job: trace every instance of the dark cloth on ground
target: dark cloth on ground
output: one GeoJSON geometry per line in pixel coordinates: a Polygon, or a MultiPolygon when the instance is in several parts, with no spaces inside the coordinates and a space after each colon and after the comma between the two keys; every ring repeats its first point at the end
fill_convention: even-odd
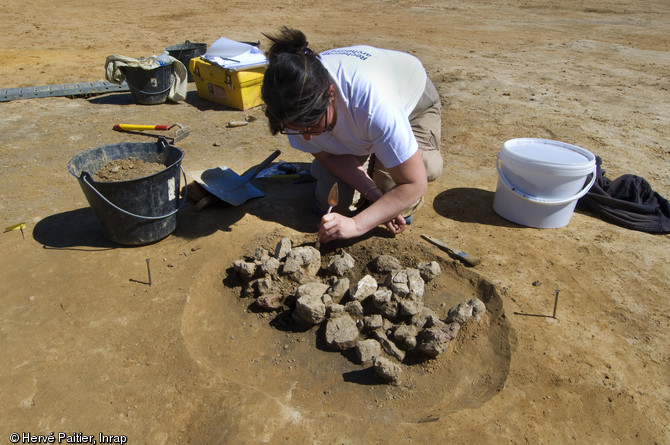
{"type": "Polygon", "coordinates": [[[578,208],[582,210],[590,210],[596,213],[605,220],[626,228],[651,233],[670,233],[670,202],[653,190],[651,186],[644,178],[631,174],[625,174],[613,180],[607,178],[602,167],[602,161],[601,157],[596,157],[597,171],[596,181],[587,194],[578,201],[578,208]]]}

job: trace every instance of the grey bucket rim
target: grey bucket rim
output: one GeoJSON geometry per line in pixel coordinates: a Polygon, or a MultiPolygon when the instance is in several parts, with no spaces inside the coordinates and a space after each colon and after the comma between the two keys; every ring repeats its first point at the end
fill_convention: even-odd
{"type": "MultiPolygon", "coordinates": [[[[120,143],[108,144],[97,147],[91,148],[80,153],[71,159],[68,164],[68,171],[77,179],[82,179],[83,174],[88,173],[94,183],[107,183],[120,184],[124,182],[133,182],[140,179],[149,178],[153,176],[158,175],[168,169],[180,164],[186,154],[182,149],[168,142],[168,140],[163,136],[159,136],[155,144],[162,144],[162,147],[169,146],[178,150],[180,154],[179,159],[169,165],[166,165],[164,170],[144,176],[136,178],[118,181],[95,181],[92,177],[90,173],[84,170],[78,175],[73,171],[73,161],[84,154],[93,152],[111,146],[119,145],[120,143]]],[[[131,142],[129,143],[142,145],[153,144],[153,142],[131,142]]]]}
{"type": "Polygon", "coordinates": [[[182,44],[175,44],[164,47],[167,52],[174,51],[188,51],[196,49],[200,49],[204,46],[206,52],[207,47],[206,43],[195,42],[191,42],[187,40],[182,44]]]}

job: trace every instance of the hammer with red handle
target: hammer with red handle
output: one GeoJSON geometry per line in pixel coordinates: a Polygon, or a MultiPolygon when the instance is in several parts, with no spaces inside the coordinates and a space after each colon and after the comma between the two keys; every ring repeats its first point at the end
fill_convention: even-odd
{"type": "Polygon", "coordinates": [[[146,125],[124,124],[117,124],[112,128],[117,131],[135,131],[156,130],[167,131],[179,124],[171,125],[146,125]]]}
{"type": "Polygon", "coordinates": [[[184,138],[190,134],[189,128],[180,124],[166,125],[148,125],[126,124],[117,124],[113,126],[113,130],[120,131],[134,132],[138,132],[147,130],[151,130],[168,131],[175,127],[179,127],[175,134],[174,138],[175,142],[184,138]]]}

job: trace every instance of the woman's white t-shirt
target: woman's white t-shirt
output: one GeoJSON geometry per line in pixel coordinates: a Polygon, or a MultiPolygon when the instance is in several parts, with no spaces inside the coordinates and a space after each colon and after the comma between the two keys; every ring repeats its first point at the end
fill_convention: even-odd
{"type": "Polygon", "coordinates": [[[410,54],[366,46],[354,46],[328,50],[320,54],[320,60],[328,71],[336,88],[335,105],[337,112],[337,121],[333,130],[314,137],[307,142],[301,135],[289,136],[289,144],[298,150],[311,153],[326,152],[339,155],[348,154],[359,156],[374,154],[386,168],[394,167],[406,161],[416,152],[418,146],[410,125],[408,117],[415,107],[424,91],[427,78],[426,72],[420,61],[410,54]]]}

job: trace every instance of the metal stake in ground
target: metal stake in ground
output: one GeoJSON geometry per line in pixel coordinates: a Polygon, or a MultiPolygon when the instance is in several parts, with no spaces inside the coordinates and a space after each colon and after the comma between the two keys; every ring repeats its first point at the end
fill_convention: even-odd
{"type": "Polygon", "coordinates": [[[556,316],[558,301],[560,290],[556,288],[555,295],[555,300],[554,304],[553,315],[534,314],[522,312],[519,312],[515,311],[514,314],[517,315],[528,316],[539,317],[552,318],[556,319],[556,316]]]}
{"type": "Polygon", "coordinates": [[[150,260],[148,257],[146,260],[147,265],[148,279],[148,283],[151,287],[152,283],[150,267],[150,260]]]}
{"type": "Polygon", "coordinates": [[[560,290],[558,289],[556,289],[555,294],[555,300],[553,312],[553,316],[551,316],[555,319],[556,318],[556,314],[558,301],[560,290]]]}

